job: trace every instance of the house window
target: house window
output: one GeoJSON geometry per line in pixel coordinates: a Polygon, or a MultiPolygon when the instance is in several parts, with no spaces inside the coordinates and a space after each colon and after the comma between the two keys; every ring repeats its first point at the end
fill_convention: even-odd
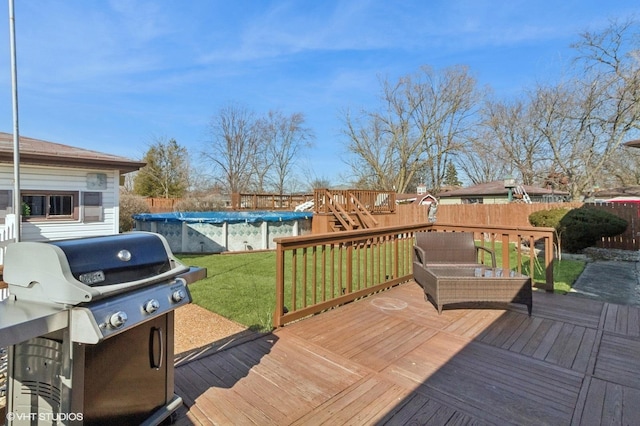
{"type": "Polygon", "coordinates": [[[24,218],[28,220],[43,220],[78,219],[78,192],[40,191],[22,191],[22,197],[24,218]]]}
{"type": "Polygon", "coordinates": [[[474,198],[470,197],[468,198],[463,198],[462,201],[463,204],[483,204],[483,198],[474,198]]]}

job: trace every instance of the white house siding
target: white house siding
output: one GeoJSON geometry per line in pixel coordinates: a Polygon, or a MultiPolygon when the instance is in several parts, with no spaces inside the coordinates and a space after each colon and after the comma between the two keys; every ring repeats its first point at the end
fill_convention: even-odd
{"type": "Polygon", "coordinates": [[[462,202],[461,198],[457,197],[452,197],[450,198],[440,198],[439,203],[441,205],[461,204],[462,204],[462,202]]]}
{"type": "Polygon", "coordinates": [[[444,197],[439,199],[439,204],[444,205],[462,204],[465,203],[464,199],[472,198],[477,199],[481,199],[483,204],[505,204],[509,202],[507,196],[499,196],[477,195],[479,196],[459,197],[444,197]]]}
{"type": "MultiPolygon", "coordinates": [[[[84,192],[102,192],[102,221],[83,223],[83,206],[80,206],[79,220],[49,221],[34,222],[30,221],[23,221],[21,239],[25,241],[40,241],[91,236],[108,235],[118,233],[119,224],[118,212],[119,170],[68,168],[23,165],[21,167],[20,182],[21,190],[75,191],[84,192]],[[88,173],[102,173],[107,175],[107,182],[106,189],[102,190],[88,187],[87,178],[88,173]]],[[[2,164],[0,168],[0,190],[13,190],[13,171],[12,166],[2,164]]]]}

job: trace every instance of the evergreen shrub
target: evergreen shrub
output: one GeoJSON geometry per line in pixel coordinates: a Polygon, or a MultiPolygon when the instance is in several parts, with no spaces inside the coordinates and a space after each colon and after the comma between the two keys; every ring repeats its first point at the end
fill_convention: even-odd
{"type": "Polygon", "coordinates": [[[618,235],[624,232],[628,225],[627,221],[606,211],[586,206],[581,208],[571,209],[560,208],[540,211],[532,213],[529,217],[530,223],[534,226],[540,226],[553,227],[562,238],[562,246],[565,251],[572,253],[578,253],[586,248],[594,246],[603,237],[610,237],[618,235]]]}

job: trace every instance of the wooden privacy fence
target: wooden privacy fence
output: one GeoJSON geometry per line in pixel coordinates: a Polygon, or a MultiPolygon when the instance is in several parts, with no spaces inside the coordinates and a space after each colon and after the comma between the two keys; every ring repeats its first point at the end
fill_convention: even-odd
{"type": "MultiPolygon", "coordinates": [[[[584,204],[580,202],[573,202],[569,203],[536,203],[528,204],[522,203],[500,204],[463,204],[447,205],[440,204],[437,211],[436,222],[450,223],[470,225],[491,225],[512,227],[523,226],[531,226],[528,219],[529,215],[536,211],[557,208],[575,208],[580,207],[584,204]]],[[[397,213],[395,218],[390,218],[385,222],[385,226],[393,226],[405,223],[419,223],[428,221],[428,206],[422,206],[414,204],[397,206],[397,213]]],[[[379,217],[380,222],[385,220],[379,217]]]]}
{"type": "Polygon", "coordinates": [[[156,213],[173,212],[177,203],[181,200],[180,199],[172,198],[160,198],[147,197],[145,200],[149,208],[149,213],[156,213]]]}
{"type": "MultiPolygon", "coordinates": [[[[622,234],[612,237],[604,237],[597,243],[597,247],[614,249],[631,250],[640,250],[640,205],[631,203],[592,203],[571,202],[567,203],[538,203],[526,204],[522,203],[502,204],[468,204],[442,205],[438,207],[436,223],[451,223],[467,225],[485,225],[515,227],[530,226],[528,218],[533,212],[557,208],[593,208],[603,210],[622,218],[628,222],[627,229],[622,234]]],[[[413,204],[397,206],[396,215],[375,216],[381,226],[395,226],[428,222],[428,207],[413,204]]]]}
{"type": "Polygon", "coordinates": [[[440,205],[437,212],[437,221],[441,222],[480,225],[519,226],[531,226],[528,219],[531,214],[537,211],[559,208],[576,208],[580,207],[584,204],[580,202],[573,202],[569,203],[538,203],[478,204],[440,205]]]}
{"type": "Polygon", "coordinates": [[[639,227],[640,211],[640,205],[631,203],[627,204],[623,203],[599,203],[591,204],[585,204],[585,208],[592,208],[606,211],[626,220],[628,224],[626,231],[619,235],[611,237],[604,237],[598,242],[597,247],[611,249],[636,250],[640,249],[639,227]]]}
{"type": "MultiPolygon", "coordinates": [[[[273,321],[275,327],[312,315],[407,281],[413,278],[412,266],[414,234],[420,231],[444,232],[459,231],[473,232],[476,238],[486,246],[495,248],[499,244],[516,252],[510,256],[509,250],[503,250],[502,267],[506,269],[514,269],[521,272],[527,253],[523,241],[530,247],[541,243],[544,251],[544,267],[545,281],[538,287],[553,291],[553,228],[478,226],[468,226],[440,223],[436,224],[424,223],[410,225],[280,238],[276,238],[276,308],[273,321]],[[515,258],[516,265],[512,265],[511,258],[515,258]]],[[[537,257],[529,257],[529,271],[534,271],[537,257]]]]}

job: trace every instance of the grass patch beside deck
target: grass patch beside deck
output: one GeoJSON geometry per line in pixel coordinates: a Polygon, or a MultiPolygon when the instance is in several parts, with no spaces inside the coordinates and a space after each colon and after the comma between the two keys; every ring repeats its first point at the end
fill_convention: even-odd
{"type": "Polygon", "coordinates": [[[195,303],[200,306],[250,328],[257,331],[267,331],[272,329],[272,320],[275,307],[275,281],[276,269],[275,252],[257,252],[255,253],[196,255],[182,255],[178,256],[181,261],[187,265],[207,268],[207,278],[190,285],[189,288],[195,303]]]}
{"type": "MultiPolygon", "coordinates": [[[[571,290],[573,284],[584,270],[586,263],[580,260],[560,260],[555,259],[553,263],[554,279],[554,293],[565,294],[571,290]]],[[[545,284],[545,274],[542,265],[539,265],[534,268],[533,282],[545,284]]],[[[522,273],[529,276],[529,264],[525,263],[522,269],[522,273]]]]}

